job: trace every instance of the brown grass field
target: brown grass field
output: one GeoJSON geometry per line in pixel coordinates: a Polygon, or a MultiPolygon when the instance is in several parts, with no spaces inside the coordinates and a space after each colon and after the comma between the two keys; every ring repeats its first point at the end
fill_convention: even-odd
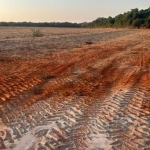
{"type": "Polygon", "coordinates": [[[31,28],[21,28],[1,27],[0,30],[0,150],[55,150],[150,150],[150,30],[122,29],[84,29],[62,28],[40,28],[44,35],[43,37],[32,37],[31,28]]]}

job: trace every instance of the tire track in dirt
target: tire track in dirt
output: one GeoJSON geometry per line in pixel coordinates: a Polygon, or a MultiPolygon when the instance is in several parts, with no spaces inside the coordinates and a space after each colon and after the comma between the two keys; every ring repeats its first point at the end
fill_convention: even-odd
{"type": "MultiPolygon", "coordinates": [[[[121,150],[136,149],[149,150],[150,103],[149,62],[150,58],[149,41],[146,37],[142,42],[135,34],[123,38],[118,38],[117,42],[110,42],[81,49],[74,49],[69,53],[68,51],[58,52],[51,56],[51,60],[45,59],[41,59],[40,64],[39,60],[20,62],[24,67],[16,71],[12,77],[13,69],[8,72],[8,77],[2,74],[0,90],[1,90],[0,114],[1,118],[0,123],[0,148],[3,149],[59,149],[63,150],[70,149],[89,149],[116,149],[121,150]],[[35,68],[32,70],[32,64],[35,68]]],[[[144,32],[139,32],[138,36],[145,37],[148,34],[144,32]]],[[[17,61],[14,65],[18,66],[17,61]]],[[[4,65],[7,67],[7,63],[4,65]]]]}

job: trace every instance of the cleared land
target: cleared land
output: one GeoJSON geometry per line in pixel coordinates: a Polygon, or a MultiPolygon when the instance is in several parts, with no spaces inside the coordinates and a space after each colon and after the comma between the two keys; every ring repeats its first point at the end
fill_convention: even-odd
{"type": "Polygon", "coordinates": [[[85,150],[109,149],[120,150],[150,150],[150,30],[139,30],[95,29],[41,28],[45,36],[38,38],[33,38],[31,34],[30,28],[0,28],[0,149],[29,150],[35,149],[40,150],[58,149],[63,150],[85,150]]]}

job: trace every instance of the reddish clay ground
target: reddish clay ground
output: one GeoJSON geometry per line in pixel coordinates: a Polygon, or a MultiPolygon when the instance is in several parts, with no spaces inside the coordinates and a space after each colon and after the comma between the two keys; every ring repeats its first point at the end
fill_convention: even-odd
{"type": "Polygon", "coordinates": [[[0,28],[1,32],[0,37],[0,149],[29,150],[46,150],[53,149],[68,150],[78,150],[82,149],[93,150],[101,149],[128,150],[150,150],[150,30],[131,30],[101,29],[64,29],[46,28],[42,29],[44,33],[44,37],[38,38],[32,38],[29,33],[30,29],[26,28],[0,28]]]}

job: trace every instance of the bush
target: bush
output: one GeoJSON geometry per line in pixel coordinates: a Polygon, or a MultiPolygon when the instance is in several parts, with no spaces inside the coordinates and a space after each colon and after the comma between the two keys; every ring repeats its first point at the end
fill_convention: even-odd
{"type": "Polygon", "coordinates": [[[141,19],[137,19],[133,21],[132,26],[136,28],[140,28],[142,25],[144,21],[141,19]]]}
{"type": "Polygon", "coordinates": [[[32,31],[32,36],[35,37],[43,37],[43,32],[42,34],[41,30],[37,29],[36,30],[34,29],[30,30],[32,31]]]}

